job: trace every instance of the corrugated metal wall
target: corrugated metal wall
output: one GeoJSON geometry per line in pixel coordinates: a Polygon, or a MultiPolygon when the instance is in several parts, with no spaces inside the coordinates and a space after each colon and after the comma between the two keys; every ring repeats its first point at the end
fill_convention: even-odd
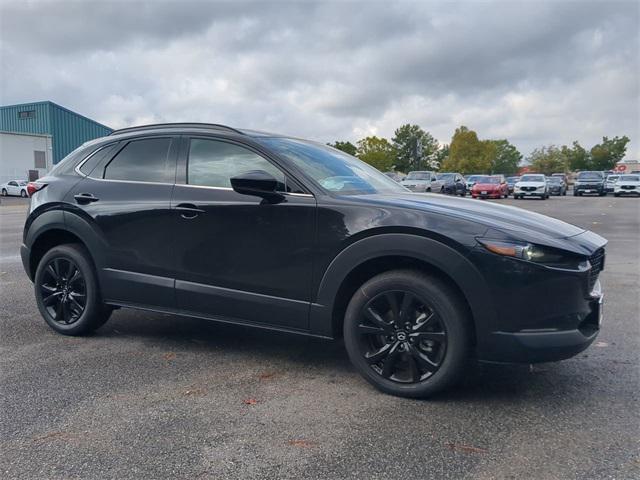
{"type": "Polygon", "coordinates": [[[52,138],[52,154],[53,164],[57,163],[69,153],[86,141],[109,134],[113,130],[107,127],[58,105],[52,102],[39,102],[35,103],[0,107],[0,130],[10,132],[50,134],[52,138]],[[34,111],[34,117],[20,118],[20,112],[34,111]]]}

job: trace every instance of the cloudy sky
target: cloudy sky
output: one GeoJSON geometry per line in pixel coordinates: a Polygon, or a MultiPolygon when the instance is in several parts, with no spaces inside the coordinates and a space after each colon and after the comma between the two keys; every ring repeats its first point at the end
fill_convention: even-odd
{"type": "Polygon", "coordinates": [[[61,2],[0,1],[0,103],[7,104],[49,99],[115,128],[141,123],[171,121],[204,121],[286,133],[322,141],[353,140],[372,134],[391,137],[396,127],[406,122],[417,123],[447,144],[456,126],[463,124],[477,131],[481,138],[508,138],[526,154],[539,145],[569,143],[576,139],[589,148],[604,136],[627,135],[633,139],[626,158],[640,158],[640,2],[527,1],[523,2],[261,2],[61,2]]]}

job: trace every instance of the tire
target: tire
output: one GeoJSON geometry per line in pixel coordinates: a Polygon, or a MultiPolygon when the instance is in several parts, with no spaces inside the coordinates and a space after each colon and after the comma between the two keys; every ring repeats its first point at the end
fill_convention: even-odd
{"type": "Polygon", "coordinates": [[[58,333],[73,336],[85,335],[97,329],[105,323],[109,318],[112,308],[103,304],[98,285],[96,274],[89,254],[82,245],[74,244],[65,244],[53,248],[44,255],[38,265],[34,279],[34,290],[39,311],[49,326],[58,333]]]}
{"type": "Polygon", "coordinates": [[[380,274],[366,282],[353,296],[347,308],[344,321],[344,341],[350,359],[355,368],[367,381],[380,390],[391,395],[415,398],[427,397],[455,384],[462,376],[469,357],[471,341],[471,324],[464,301],[457,293],[437,277],[412,270],[397,270],[380,274]],[[401,311],[410,312],[405,318],[401,311]],[[365,314],[370,309],[376,313],[365,314]],[[395,324],[389,321],[395,317],[395,324]],[[404,298],[409,300],[405,305],[404,298]]]}
{"type": "Polygon", "coordinates": [[[8,195],[7,190],[3,188],[1,192],[1,195],[6,197],[8,195]]]}
{"type": "Polygon", "coordinates": [[[614,193],[614,197],[620,197],[620,194],[618,193],[614,193]]]}
{"type": "Polygon", "coordinates": [[[26,191],[25,190],[21,190],[20,195],[23,198],[27,198],[27,196],[28,196],[26,191]]]}

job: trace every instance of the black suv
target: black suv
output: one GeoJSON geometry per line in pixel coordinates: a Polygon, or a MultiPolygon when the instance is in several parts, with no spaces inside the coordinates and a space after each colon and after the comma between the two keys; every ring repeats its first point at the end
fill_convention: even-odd
{"type": "Polygon", "coordinates": [[[574,196],[581,196],[584,194],[597,194],[600,196],[606,196],[606,179],[604,173],[600,171],[584,171],[579,173],[575,181],[573,193],[574,196]]]}
{"type": "Polygon", "coordinates": [[[601,296],[598,274],[603,269],[605,238],[557,220],[516,208],[430,194],[412,193],[373,168],[340,151],[318,143],[282,136],[207,124],[166,124],[125,129],[80,146],[35,185],[21,250],[25,270],[34,283],[37,305],[44,319],[57,332],[68,335],[86,334],[105,324],[113,308],[130,307],[327,338],[342,337],[354,366],[371,384],[388,393],[413,397],[430,395],[459,379],[469,358],[502,362],[541,362],[568,358],[585,349],[597,337],[601,316],[601,296]]]}

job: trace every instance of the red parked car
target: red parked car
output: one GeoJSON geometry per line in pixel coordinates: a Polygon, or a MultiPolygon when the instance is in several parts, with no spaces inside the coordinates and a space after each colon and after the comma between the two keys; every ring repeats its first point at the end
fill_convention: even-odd
{"type": "Polygon", "coordinates": [[[508,184],[507,184],[503,175],[493,175],[491,176],[482,176],[477,178],[475,183],[471,190],[471,196],[474,198],[507,198],[509,194],[508,184]]]}

